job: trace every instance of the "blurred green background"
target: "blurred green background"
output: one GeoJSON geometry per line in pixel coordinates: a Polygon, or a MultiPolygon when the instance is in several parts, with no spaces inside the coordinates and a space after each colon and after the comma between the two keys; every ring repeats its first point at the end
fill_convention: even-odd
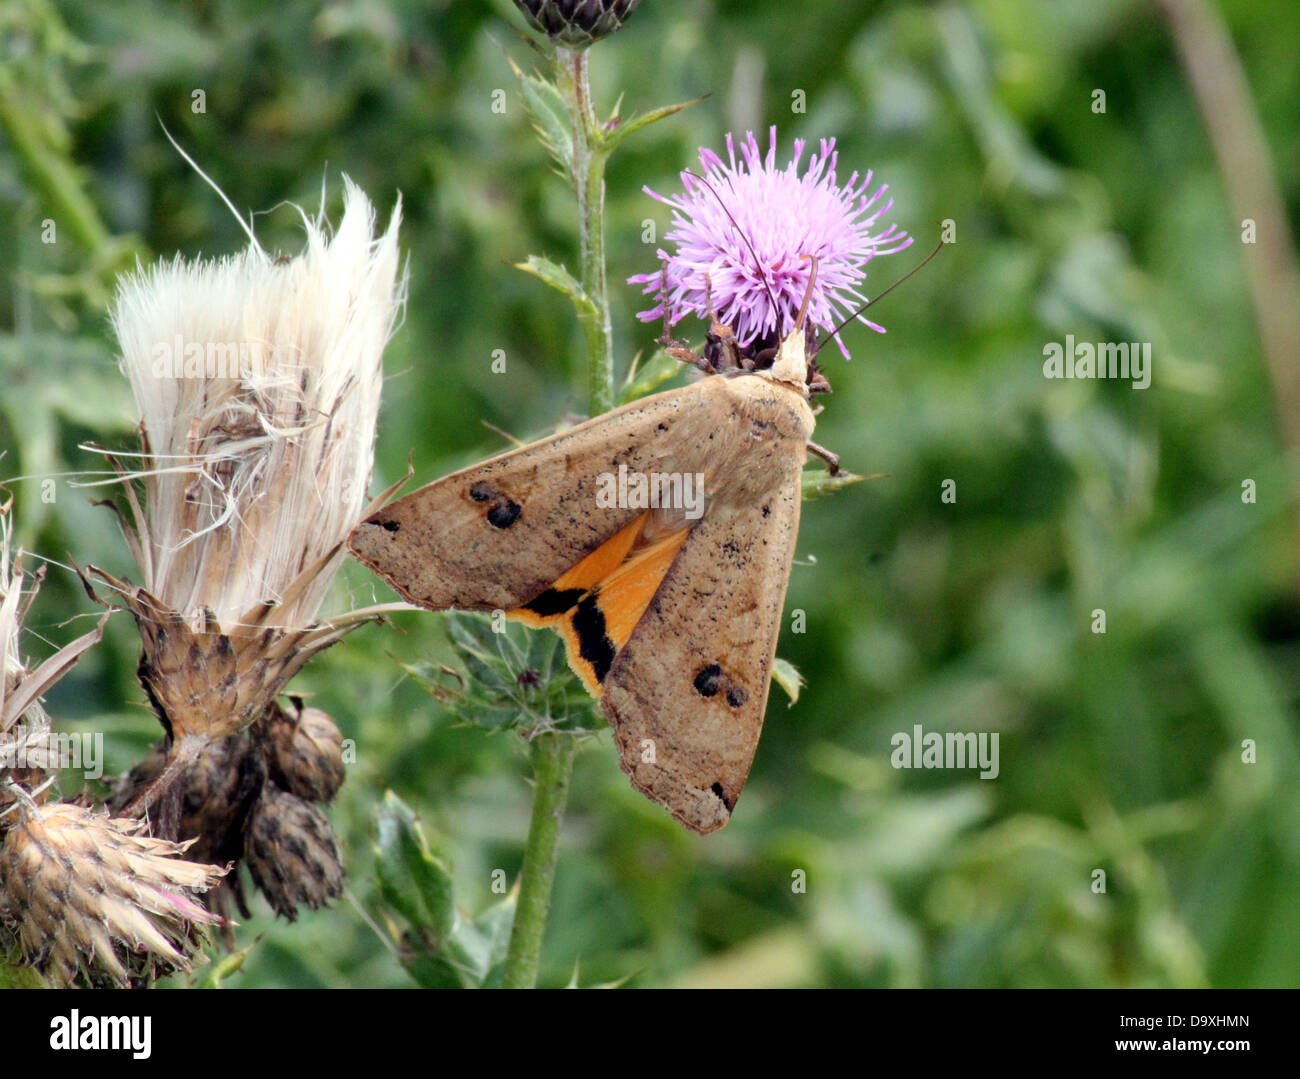
{"type": "MultiPolygon", "coordinates": [[[[640,189],[671,191],[701,146],[776,123],[783,156],[795,138],[837,137],[843,174],[871,167],[897,198],[892,218],[919,238],[912,251],[871,267],[871,294],[913,265],[951,219],[958,242],[872,312],[890,332],[846,331],[853,360],[824,359],[833,388],[817,434],[855,472],[888,474],[807,506],[786,608],[807,611],[806,634],[784,632],[779,649],[809,680],[794,708],[774,690],[754,770],[731,825],[709,838],[689,834],[628,786],[606,735],[590,739],[577,762],[541,982],[632,980],[632,985],[1043,986],[1293,986],[1300,983],[1300,610],[1295,482],[1281,433],[1300,420],[1276,401],[1269,373],[1300,380],[1297,355],[1265,356],[1246,269],[1262,248],[1244,244],[1232,184],[1275,176],[1292,222],[1300,209],[1300,8],[1286,0],[1226,0],[1220,6],[1268,140],[1268,158],[1217,161],[1161,7],[1138,0],[905,3],[644,0],[625,30],[592,50],[593,83],[603,112],[623,93],[625,114],[707,93],[708,100],[624,143],[608,173],[608,259],[619,361],[650,351],[659,327],[636,322],[640,292],[621,282],[656,265],[643,222],[663,233],[668,213],[640,189]],[[1065,338],[1153,342],[1153,385],[1045,380],[1042,347],[1065,338]],[[1000,732],[1001,776],[890,768],[891,735],[924,729],[1000,732]]],[[[535,251],[576,267],[573,200],[533,135],[507,58],[532,66],[510,2],[360,0],[320,3],[0,0],[0,477],[35,476],[100,467],[81,441],[132,448],[132,410],[105,319],[114,271],[134,257],[230,253],[245,239],[232,215],[165,141],[160,120],[256,225],[267,249],[298,250],[301,224],[285,200],[338,212],[345,171],[387,212],[401,191],[411,301],[390,348],[374,490],[401,476],[409,453],[425,480],[503,448],[484,420],[527,439],[584,407],[579,328],[565,299],[511,266],[535,251]],[[58,243],[41,243],[43,219],[58,222],[58,243]],[[491,373],[493,350],[507,351],[507,375],[491,373]]],[[[350,892],[334,909],[276,922],[261,899],[237,939],[253,948],[232,986],[403,986],[411,983],[382,934],[370,850],[384,788],[395,789],[455,860],[458,903],[471,913],[489,903],[492,869],[518,875],[530,804],[526,758],[516,737],[457,726],[399,666],[448,656],[441,617],[413,613],[357,632],[294,679],[356,741],[358,759],[331,817],[344,845],[350,892]]],[[[137,633],[123,614],[47,704],[63,728],[105,731],[111,771],[130,766],[159,733],[134,680],[137,633]]],[[[48,505],[36,479],[11,482],[20,542],[42,555],[134,572],[110,515],[61,479],[48,505]]],[[[35,660],[82,629],[91,607],[72,573],[53,565],[25,641],[35,660]]],[[[378,580],[349,564],[333,609],[390,597],[378,580]]]]}

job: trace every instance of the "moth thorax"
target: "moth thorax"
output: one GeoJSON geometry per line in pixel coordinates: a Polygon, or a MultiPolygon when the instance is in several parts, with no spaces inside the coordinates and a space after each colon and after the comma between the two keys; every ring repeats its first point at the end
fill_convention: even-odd
{"type": "Polygon", "coordinates": [[[804,329],[800,327],[792,331],[782,341],[777,355],[771,367],[771,377],[776,380],[802,386],[806,385],[808,373],[806,354],[806,338],[804,329]]]}

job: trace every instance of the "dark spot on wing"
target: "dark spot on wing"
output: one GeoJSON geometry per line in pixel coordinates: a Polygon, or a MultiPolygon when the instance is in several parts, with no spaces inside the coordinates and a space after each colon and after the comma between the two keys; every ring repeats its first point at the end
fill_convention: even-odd
{"type": "Polygon", "coordinates": [[[748,700],[748,694],[742,687],[732,685],[727,691],[726,696],[728,704],[733,708],[739,708],[748,700]]]}
{"type": "Polygon", "coordinates": [[[481,502],[488,501],[495,497],[495,493],[489,484],[483,481],[479,481],[472,485],[469,492],[470,496],[473,500],[481,502]]]}
{"type": "Polygon", "coordinates": [[[728,798],[720,782],[714,782],[711,787],[711,792],[721,800],[729,812],[734,808],[734,799],[728,798]]]}
{"type": "Polygon", "coordinates": [[[506,529],[512,526],[520,516],[522,507],[516,502],[508,498],[504,498],[489,509],[487,517],[489,523],[499,529],[506,529]]]}
{"type": "Polygon", "coordinates": [[[400,529],[400,525],[397,521],[391,520],[384,520],[374,519],[371,523],[375,524],[384,529],[390,532],[395,532],[400,529]]]}
{"type": "Polygon", "coordinates": [[[712,697],[718,692],[722,674],[721,667],[716,663],[711,663],[700,670],[694,678],[694,688],[701,696],[712,697]]]}

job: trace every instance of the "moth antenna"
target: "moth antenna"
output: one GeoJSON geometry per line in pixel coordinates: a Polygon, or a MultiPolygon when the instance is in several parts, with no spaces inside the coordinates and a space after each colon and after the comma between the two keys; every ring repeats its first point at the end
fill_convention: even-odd
{"type": "Polygon", "coordinates": [[[856,319],[868,308],[886,296],[896,288],[917,273],[936,257],[940,250],[946,245],[941,241],[933,251],[919,264],[885,289],[874,298],[865,303],[846,318],[817,343],[818,352],[824,344],[839,334],[848,323],[856,319]]]}
{"type": "Polygon", "coordinates": [[[776,300],[760,261],[747,235],[737,222],[724,201],[718,193],[704,177],[690,170],[683,170],[685,174],[692,176],[713,194],[726,215],[736,229],[753,259],[754,265],[763,284],[774,313],[779,309],[776,300]]]}
{"type": "Polygon", "coordinates": [[[809,279],[795,324],[795,329],[799,330],[803,328],[816,280],[818,268],[818,257],[814,255],[802,256],[812,260],[812,266],[809,279]]]}

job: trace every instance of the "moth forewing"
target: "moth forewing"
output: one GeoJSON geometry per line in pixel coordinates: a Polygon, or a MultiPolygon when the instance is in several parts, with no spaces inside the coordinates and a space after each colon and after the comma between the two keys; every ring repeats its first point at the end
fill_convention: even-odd
{"type": "Polygon", "coordinates": [[[634,471],[658,472],[662,458],[671,450],[671,433],[694,413],[695,386],[648,397],[549,437],[449,475],[375,512],[358,526],[349,540],[352,552],[410,602],[430,609],[509,610],[527,603],[635,518],[640,511],[635,508],[597,506],[601,476],[622,466],[634,471]]]}

